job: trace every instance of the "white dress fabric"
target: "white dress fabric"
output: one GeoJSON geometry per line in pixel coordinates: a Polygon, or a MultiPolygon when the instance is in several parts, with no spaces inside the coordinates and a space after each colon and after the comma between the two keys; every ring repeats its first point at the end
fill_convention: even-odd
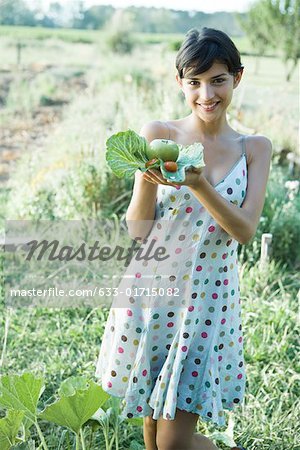
{"type": "MultiPolygon", "coordinates": [[[[131,278],[124,278],[118,288],[146,286],[166,289],[171,286],[179,294],[176,298],[168,295],[156,297],[130,296],[126,307],[117,307],[112,304],[103,336],[96,371],[96,376],[103,389],[111,395],[122,398],[122,416],[128,418],[149,416],[171,420],[175,418],[176,408],[198,414],[204,420],[222,426],[226,424],[224,410],[231,410],[242,402],[244,396],[246,377],[244,362],[237,252],[238,242],[225,232],[185,185],[177,189],[171,186],[158,185],[155,220],[148,239],[163,239],[172,255],[169,261],[146,263],[132,261],[125,274],[132,274],[131,278]]],[[[213,187],[225,198],[240,207],[245,199],[247,184],[247,162],[245,150],[245,136],[242,140],[243,153],[222,181],[213,187]]]]}

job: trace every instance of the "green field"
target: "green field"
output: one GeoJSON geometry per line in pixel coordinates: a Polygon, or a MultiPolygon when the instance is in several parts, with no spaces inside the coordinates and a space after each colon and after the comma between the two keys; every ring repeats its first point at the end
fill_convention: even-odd
{"type": "MultiPolygon", "coordinates": [[[[58,30],[18,27],[0,27],[0,130],[0,176],[0,215],[2,232],[5,219],[44,220],[114,218],[117,223],[123,218],[130,199],[132,180],[117,179],[107,168],[105,162],[105,141],[113,133],[130,128],[138,132],[145,121],[175,119],[188,112],[176,86],[173,43],[183,37],[179,35],[134,35],[132,53],[118,54],[109,47],[106,34],[98,31],[58,30]],[[19,65],[18,61],[18,42],[22,44],[19,65]]],[[[241,133],[266,135],[272,140],[274,152],[265,206],[255,239],[240,250],[241,295],[243,307],[243,325],[248,381],[244,406],[231,416],[234,423],[234,438],[249,450],[299,450],[300,436],[297,425],[300,416],[299,325],[297,298],[299,287],[297,276],[300,267],[298,242],[300,217],[299,191],[287,187],[286,182],[297,180],[297,172],[291,173],[285,153],[298,153],[298,113],[299,79],[296,70],[290,82],[286,82],[286,67],[278,56],[256,57],[244,38],[240,43],[245,71],[229,112],[229,120],[241,133]],[[259,265],[260,237],[265,232],[273,233],[273,252],[270,263],[262,270],[259,265]]],[[[107,315],[108,309],[85,307],[64,309],[36,308],[10,309],[6,308],[3,284],[0,311],[0,374],[29,372],[45,376],[46,388],[37,405],[41,410],[65,379],[71,376],[86,376],[92,379],[107,315]]],[[[40,427],[51,450],[76,448],[74,435],[65,428],[40,420],[40,427]]],[[[141,420],[121,422],[118,432],[120,449],[143,450],[141,420]]],[[[92,434],[90,425],[83,429],[87,450],[110,450],[104,438],[113,437],[117,419],[112,418],[108,428],[102,427],[92,434]]],[[[16,449],[42,448],[37,431],[32,426],[30,438],[32,442],[16,449]]],[[[198,431],[211,436],[217,429],[199,420],[198,431]]],[[[220,429],[223,434],[216,441],[220,449],[228,449],[224,442],[230,430],[220,429]]]]}

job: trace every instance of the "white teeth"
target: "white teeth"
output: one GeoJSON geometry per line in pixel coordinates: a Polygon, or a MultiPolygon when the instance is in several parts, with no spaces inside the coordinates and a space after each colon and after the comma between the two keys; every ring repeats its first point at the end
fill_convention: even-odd
{"type": "Polygon", "coordinates": [[[206,105],[201,104],[202,107],[206,110],[210,110],[214,108],[216,106],[217,102],[216,102],[213,104],[208,106],[206,105]]]}

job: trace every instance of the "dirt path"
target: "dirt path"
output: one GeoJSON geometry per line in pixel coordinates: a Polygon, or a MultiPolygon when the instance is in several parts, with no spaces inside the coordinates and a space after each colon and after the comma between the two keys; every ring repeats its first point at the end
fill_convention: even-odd
{"type": "MultiPolygon", "coordinates": [[[[72,77],[62,82],[58,89],[59,93],[58,96],[43,98],[45,105],[40,105],[28,113],[23,113],[16,108],[13,114],[6,107],[7,98],[12,87],[15,75],[11,70],[0,69],[0,171],[0,188],[6,188],[11,173],[13,172],[18,159],[25,151],[38,151],[44,144],[45,138],[49,136],[57,124],[61,121],[64,107],[68,104],[75,93],[79,93],[88,87],[83,75],[72,77]]],[[[24,80],[32,79],[42,71],[53,70],[53,66],[39,67],[28,68],[24,69],[24,80]]]]}

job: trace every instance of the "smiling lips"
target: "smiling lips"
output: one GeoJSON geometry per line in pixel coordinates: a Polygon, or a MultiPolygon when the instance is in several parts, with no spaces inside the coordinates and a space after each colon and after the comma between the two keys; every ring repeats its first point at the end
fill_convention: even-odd
{"type": "Polygon", "coordinates": [[[215,102],[208,105],[202,104],[200,104],[198,102],[199,107],[200,106],[207,112],[213,111],[215,108],[219,103],[220,102],[215,102]]]}

